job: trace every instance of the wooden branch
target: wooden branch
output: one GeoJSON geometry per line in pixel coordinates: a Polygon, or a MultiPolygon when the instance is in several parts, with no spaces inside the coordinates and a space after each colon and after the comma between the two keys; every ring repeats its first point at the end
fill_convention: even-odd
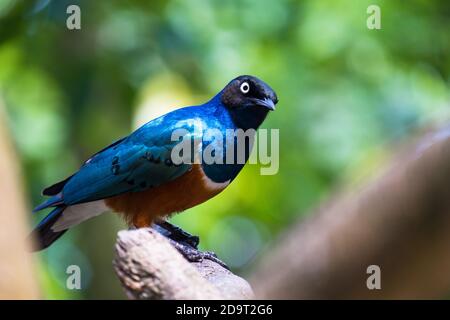
{"type": "Polygon", "coordinates": [[[404,150],[387,170],[361,191],[349,193],[332,201],[303,222],[299,222],[270,249],[260,262],[250,281],[258,297],[265,298],[303,299],[346,298],[442,298],[450,293],[450,126],[428,135],[418,143],[404,150]],[[378,265],[381,269],[381,290],[368,290],[366,283],[368,277],[367,270],[368,265],[378,265]]]}
{"type": "Polygon", "coordinates": [[[248,299],[253,297],[253,293],[248,283],[213,261],[205,259],[203,261],[190,263],[173,247],[167,239],[151,228],[119,231],[116,247],[116,257],[114,261],[115,270],[127,294],[130,299],[161,299],[165,300],[180,299],[248,299]]]}

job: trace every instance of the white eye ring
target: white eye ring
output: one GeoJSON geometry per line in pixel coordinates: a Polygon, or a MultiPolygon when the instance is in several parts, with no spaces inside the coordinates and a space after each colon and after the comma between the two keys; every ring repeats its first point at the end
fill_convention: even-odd
{"type": "Polygon", "coordinates": [[[248,82],[243,82],[240,87],[241,92],[245,94],[247,94],[248,93],[250,89],[250,84],[249,86],[248,82]]]}

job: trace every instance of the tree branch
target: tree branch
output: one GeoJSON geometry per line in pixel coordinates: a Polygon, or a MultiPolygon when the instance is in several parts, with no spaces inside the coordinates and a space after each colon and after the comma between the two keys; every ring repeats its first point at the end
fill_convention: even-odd
{"type": "Polygon", "coordinates": [[[205,259],[199,262],[189,263],[170,243],[167,239],[151,228],[146,228],[119,232],[116,247],[116,257],[114,261],[114,267],[129,299],[161,299],[165,300],[180,299],[247,299],[253,297],[253,293],[248,283],[213,261],[205,259]]]}

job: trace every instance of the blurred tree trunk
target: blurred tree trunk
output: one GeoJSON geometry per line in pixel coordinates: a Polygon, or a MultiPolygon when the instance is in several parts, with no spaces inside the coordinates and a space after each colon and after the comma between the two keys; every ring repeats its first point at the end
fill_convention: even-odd
{"type": "Polygon", "coordinates": [[[0,193],[1,197],[0,206],[0,299],[34,299],[38,298],[38,291],[34,272],[33,263],[29,248],[29,244],[26,243],[27,231],[26,214],[27,210],[24,202],[18,160],[17,160],[8,134],[2,101],[0,99],[0,171],[1,175],[0,184],[0,193]]]}
{"type": "Polygon", "coordinates": [[[396,299],[418,299],[443,298],[450,293],[450,126],[425,136],[417,143],[404,149],[378,178],[364,186],[360,191],[337,196],[314,215],[292,227],[261,260],[250,279],[257,297],[273,299],[365,299],[369,298],[396,299]],[[367,268],[375,264],[380,270],[380,289],[369,289],[366,283],[372,284],[373,271],[367,268]]]}

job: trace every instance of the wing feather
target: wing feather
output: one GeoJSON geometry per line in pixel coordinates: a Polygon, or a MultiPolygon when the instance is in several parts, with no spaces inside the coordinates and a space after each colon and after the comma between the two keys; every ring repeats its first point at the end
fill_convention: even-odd
{"type": "MultiPolygon", "coordinates": [[[[176,121],[159,121],[157,126],[152,125],[152,121],[122,141],[113,148],[109,148],[97,154],[84,164],[81,168],[65,185],[62,191],[64,203],[69,205],[103,199],[124,193],[141,191],[170,181],[180,176],[189,170],[191,164],[174,165],[171,160],[171,151],[179,141],[171,141],[172,130],[179,128],[176,121]]],[[[194,128],[189,126],[184,128],[187,134],[191,134],[194,128]]]]}

